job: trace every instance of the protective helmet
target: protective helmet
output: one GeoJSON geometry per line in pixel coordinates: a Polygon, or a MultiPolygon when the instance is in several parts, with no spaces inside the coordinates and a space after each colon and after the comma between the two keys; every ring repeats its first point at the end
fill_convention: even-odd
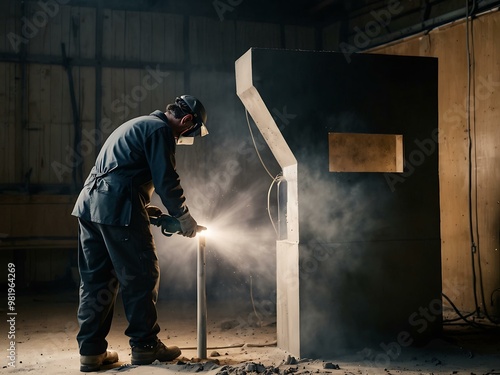
{"type": "Polygon", "coordinates": [[[203,105],[198,99],[193,96],[189,95],[183,95],[176,98],[175,103],[187,114],[193,115],[193,121],[195,125],[193,128],[183,134],[183,137],[191,137],[200,136],[202,137],[208,134],[208,131],[205,125],[207,120],[207,116],[206,111],[203,105]]]}

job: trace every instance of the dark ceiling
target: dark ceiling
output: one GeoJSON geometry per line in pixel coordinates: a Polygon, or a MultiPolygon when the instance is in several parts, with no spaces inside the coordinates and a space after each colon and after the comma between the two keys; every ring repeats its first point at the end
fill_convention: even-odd
{"type": "Polygon", "coordinates": [[[373,21],[383,23],[377,14],[387,14],[388,10],[398,9],[390,15],[390,23],[383,24],[383,29],[378,38],[373,38],[370,47],[421,32],[427,31],[433,28],[465,17],[468,3],[468,13],[473,14],[500,7],[500,0],[308,0],[142,0],[72,0],[72,4],[124,10],[165,12],[190,16],[202,16],[223,22],[234,21],[264,22],[277,24],[311,26],[319,29],[335,24],[339,27],[339,41],[351,42],[358,29],[364,30],[373,21]]]}
{"type": "Polygon", "coordinates": [[[166,0],[73,0],[72,4],[100,6],[107,8],[152,11],[163,11],[187,15],[208,17],[221,20],[244,20],[248,21],[310,25],[327,20],[332,21],[346,16],[345,10],[358,8],[368,3],[384,3],[379,0],[272,0],[182,0],[175,1],[166,0]]]}
{"type": "Polygon", "coordinates": [[[465,3],[469,4],[470,9],[480,10],[499,5],[500,1],[494,0],[179,0],[175,1],[169,0],[72,0],[72,4],[117,9],[125,9],[137,11],[162,11],[186,15],[201,16],[222,20],[242,20],[262,22],[314,25],[323,26],[329,23],[388,8],[392,6],[400,7],[407,12],[418,12],[423,19],[434,14],[441,14],[461,8],[465,8],[465,3]]]}

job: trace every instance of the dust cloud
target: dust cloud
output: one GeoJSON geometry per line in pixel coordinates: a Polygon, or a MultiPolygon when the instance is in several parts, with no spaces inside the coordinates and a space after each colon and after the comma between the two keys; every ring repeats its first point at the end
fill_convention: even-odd
{"type": "MultiPolygon", "coordinates": [[[[177,160],[177,167],[190,211],[199,224],[207,227],[206,238],[206,252],[207,294],[209,301],[228,300],[250,302],[251,294],[258,301],[275,300],[276,280],[276,234],[269,220],[267,208],[267,193],[271,180],[265,173],[259,163],[248,132],[239,138],[219,138],[211,132],[211,143],[196,140],[193,146],[184,148],[178,147],[177,160]]],[[[176,235],[169,237],[162,236],[158,228],[152,228],[159,256],[161,272],[160,298],[196,300],[196,273],[197,239],[191,239],[176,235]]],[[[154,195],[152,203],[163,208],[158,196],[154,195]]]]}

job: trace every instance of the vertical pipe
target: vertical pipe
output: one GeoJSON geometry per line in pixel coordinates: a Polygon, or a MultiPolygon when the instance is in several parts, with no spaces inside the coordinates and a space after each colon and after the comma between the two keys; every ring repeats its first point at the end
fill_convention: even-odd
{"type": "Polygon", "coordinates": [[[198,343],[197,347],[198,353],[198,358],[203,359],[207,358],[207,318],[206,295],[206,275],[205,271],[206,267],[205,256],[205,247],[206,241],[204,236],[198,234],[198,243],[197,266],[197,333],[198,343]]]}
{"type": "Polygon", "coordinates": [[[95,59],[96,63],[95,70],[95,128],[96,134],[101,135],[97,137],[94,150],[94,159],[96,158],[102,145],[102,139],[104,136],[101,126],[103,108],[102,107],[103,102],[102,97],[103,93],[102,89],[103,83],[102,71],[103,71],[102,65],[103,55],[103,40],[104,14],[102,1],[96,1],[96,8],[95,49],[95,59]]]}

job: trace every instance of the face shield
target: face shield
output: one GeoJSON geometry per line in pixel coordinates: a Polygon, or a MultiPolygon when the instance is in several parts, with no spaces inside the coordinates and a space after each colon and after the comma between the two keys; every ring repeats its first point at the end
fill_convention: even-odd
{"type": "Polygon", "coordinates": [[[181,108],[184,113],[193,115],[194,128],[189,129],[180,136],[176,144],[183,145],[193,145],[195,137],[203,137],[210,133],[205,125],[207,118],[206,112],[204,107],[200,101],[194,97],[189,95],[184,95],[175,99],[176,104],[181,108]]]}
{"type": "Polygon", "coordinates": [[[201,137],[205,136],[209,134],[208,130],[204,124],[200,124],[202,125],[197,125],[192,129],[191,129],[184,133],[178,138],[177,143],[179,145],[190,145],[194,144],[194,138],[198,136],[201,137]]]}

